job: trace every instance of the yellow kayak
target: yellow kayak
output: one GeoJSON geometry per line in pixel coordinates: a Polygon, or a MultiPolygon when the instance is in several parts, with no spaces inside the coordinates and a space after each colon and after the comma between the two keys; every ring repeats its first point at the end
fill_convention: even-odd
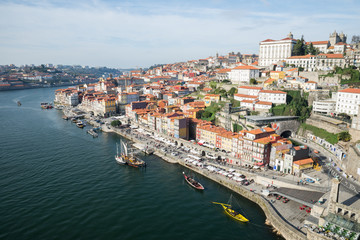
{"type": "Polygon", "coordinates": [[[231,205],[222,203],[214,202],[212,203],[217,204],[218,204],[222,206],[226,214],[232,218],[239,221],[244,222],[248,222],[249,220],[242,215],[231,208],[231,205]]]}

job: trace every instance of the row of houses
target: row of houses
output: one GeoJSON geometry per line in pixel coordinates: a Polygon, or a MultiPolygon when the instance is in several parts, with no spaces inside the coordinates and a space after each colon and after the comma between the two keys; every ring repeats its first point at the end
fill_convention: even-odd
{"type": "MultiPolygon", "coordinates": [[[[126,107],[126,116],[130,118],[133,122],[146,126],[152,131],[161,133],[171,137],[185,139],[185,140],[194,139],[199,144],[228,153],[233,157],[228,159],[229,164],[240,165],[247,165],[269,166],[279,171],[287,173],[296,173],[313,166],[309,162],[310,160],[304,161],[302,160],[308,159],[308,155],[304,154],[300,155],[295,153],[293,158],[288,158],[285,162],[285,155],[288,154],[293,147],[291,141],[283,138],[276,134],[274,129],[269,127],[254,129],[249,131],[245,130],[235,133],[214,125],[210,122],[186,116],[181,110],[168,113],[164,113],[157,107],[158,103],[149,101],[141,101],[137,102],[133,102],[126,107]],[[301,160],[302,162],[295,162],[301,160]]],[[[189,104],[196,102],[190,102],[189,104]]]]}

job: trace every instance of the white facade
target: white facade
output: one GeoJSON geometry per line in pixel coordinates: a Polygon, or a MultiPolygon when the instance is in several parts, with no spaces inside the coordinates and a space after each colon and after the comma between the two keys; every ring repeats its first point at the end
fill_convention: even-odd
{"type": "Polygon", "coordinates": [[[295,67],[300,67],[304,68],[305,71],[315,71],[317,63],[317,61],[316,56],[312,55],[306,55],[304,56],[294,56],[290,57],[285,60],[287,64],[288,64],[291,66],[293,65],[295,67]]]}
{"type": "Polygon", "coordinates": [[[352,116],[358,114],[360,102],[360,89],[347,88],[349,89],[347,89],[342,90],[338,91],[337,96],[336,109],[336,113],[345,113],[352,116]]]}
{"type": "Polygon", "coordinates": [[[344,67],[345,63],[344,55],[340,54],[320,54],[316,56],[312,55],[298,56],[294,56],[290,57],[285,60],[287,64],[292,65],[295,67],[300,67],[304,68],[305,71],[307,71],[325,70],[325,71],[334,69],[335,66],[344,67]]]}
{"type": "Polygon", "coordinates": [[[276,104],[285,104],[286,102],[286,98],[287,94],[286,92],[269,90],[263,90],[259,92],[259,100],[262,101],[270,102],[276,104]]]}
{"type": "Polygon", "coordinates": [[[245,100],[255,100],[259,97],[253,95],[239,94],[234,94],[234,100],[240,101],[245,100]]]}
{"type": "Polygon", "coordinates": [[[295,39],[293,39],[293,35],[290,33],[287,38],[285,38],[281,40],[276,40],[268,39],[261,42],[260,41],[259,60],[258,62],[259,66],[269,66],[272,64],[290,57],[292,53],[293,46],[297,43],[295,39]]]}
{"type": "Polygon", "coordinates": [[[272,103],[270,102],[259,101],[255,103],[255,110],[268,110],[272,107],[272,103]]]}
{"type": "Polygon", "coordinates": [[[336,105],[336,101],[330,100],[320,100],[318,101],[314,101],[313,104],[313,112],[318,113],[320,113],[330,115],[330,114],[335,112],[336,105]]]}
{"type": "Polygon", "coordinates": [[[241,87],[238,87],[238,94],[250,95],[254,96],[258,96],[260,91],[262,90],[262,87],[243,86],[239,86],[241,87]]]}
{"type": "Polygon", "coordinates": [[[228,71],[229,78],[232,83],[232,84],[249,83],[251,78],[255,78],[254,79],[259,77],[259,69],[252,66],[240,66],[233,68],[229,73],[228,71]]]}

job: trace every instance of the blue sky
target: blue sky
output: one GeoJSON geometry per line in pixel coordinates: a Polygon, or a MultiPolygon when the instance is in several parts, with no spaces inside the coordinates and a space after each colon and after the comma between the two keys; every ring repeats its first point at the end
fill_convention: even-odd
{"type": "Polygon", "coordinates": [[[222,0],[143,1],[89,0],[40,0],[24,1],[18,0],[8,1],[0,0],[0,64],[40,64],[44,63],[63,64],[77,64],[93,66],[103,66],[124,68],[147,67],[153,64],[178,62],[214,56],[217,52],[222,55],[231,51],[245,53],[258,53],[260,41],[267,39],[282,39],[291,31],[296,39],[303,35],[306,41],[326,40],[334,30],[348,34],[348,43],[353,35],[360,35],[360,1],[352,0],[335,1],[331,0],[303,1],[255,0],[226,1],[222,0]]]}

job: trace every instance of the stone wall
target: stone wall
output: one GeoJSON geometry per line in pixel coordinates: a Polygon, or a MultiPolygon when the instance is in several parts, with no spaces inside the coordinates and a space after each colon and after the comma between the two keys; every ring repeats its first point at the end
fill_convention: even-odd
{"type": "Polygon", "coordinates": [[[269,202],[262,196],[250,191],[247,189],[234,183],[224,181],[214,175],[196,168],[191,168],[191,169],[224,186],[245,197],[259,205],[262,209],[266,215],[267,219],[276,230],[286,239],[296,240],[300,240],[307,239],[305,234],[304,234],[295,227],[285,220],[269,202]]]}
{"type": "Polygon", "coordinates": [[[343,164],[346,169],[346,172],[350,175],[351,175],[358,181],[360,181],[360,176],[357,172],[360,167],[360,160],[359,162],[360,157],[360,153],[355,150],[356,146],[351,146],[348,151],[348,155],[343,164]]]}
{"type": "Polygon", "coordinates": [[[314,100],[315,101],[329,99],[330,97],[330,90],[327,89],[325,90],[326,89],[319,91],[311,91],[309,92],[308,103],[309,105],[313,105],[314,100]]]}
{"type": "Polygon", "coordinates": [[[351,141],[351,142],[355,142],[360,141],[360,130],[355,130],[357,129],[350,128],[349,130],[349,134],[350,133],[352,138],[351,141]]]}
{"type": "Polygon", "coordinates": [[[309,81],[313,81],[318,82],[319,75],[318,72],[299,72],[299,76],[304,76],[302,77],[308,78],[309,81]]]}
{"type": "Polygon", "coordinates": [[[306,124],[308,124],[319,128],[324,129],[329,132],[332,133],[336,134],[341,132],[345,130],[343,130],[331,124],[327,123],[323,121],[321,121],[314,119],[311,117],[306,120],[306,124]]]}

